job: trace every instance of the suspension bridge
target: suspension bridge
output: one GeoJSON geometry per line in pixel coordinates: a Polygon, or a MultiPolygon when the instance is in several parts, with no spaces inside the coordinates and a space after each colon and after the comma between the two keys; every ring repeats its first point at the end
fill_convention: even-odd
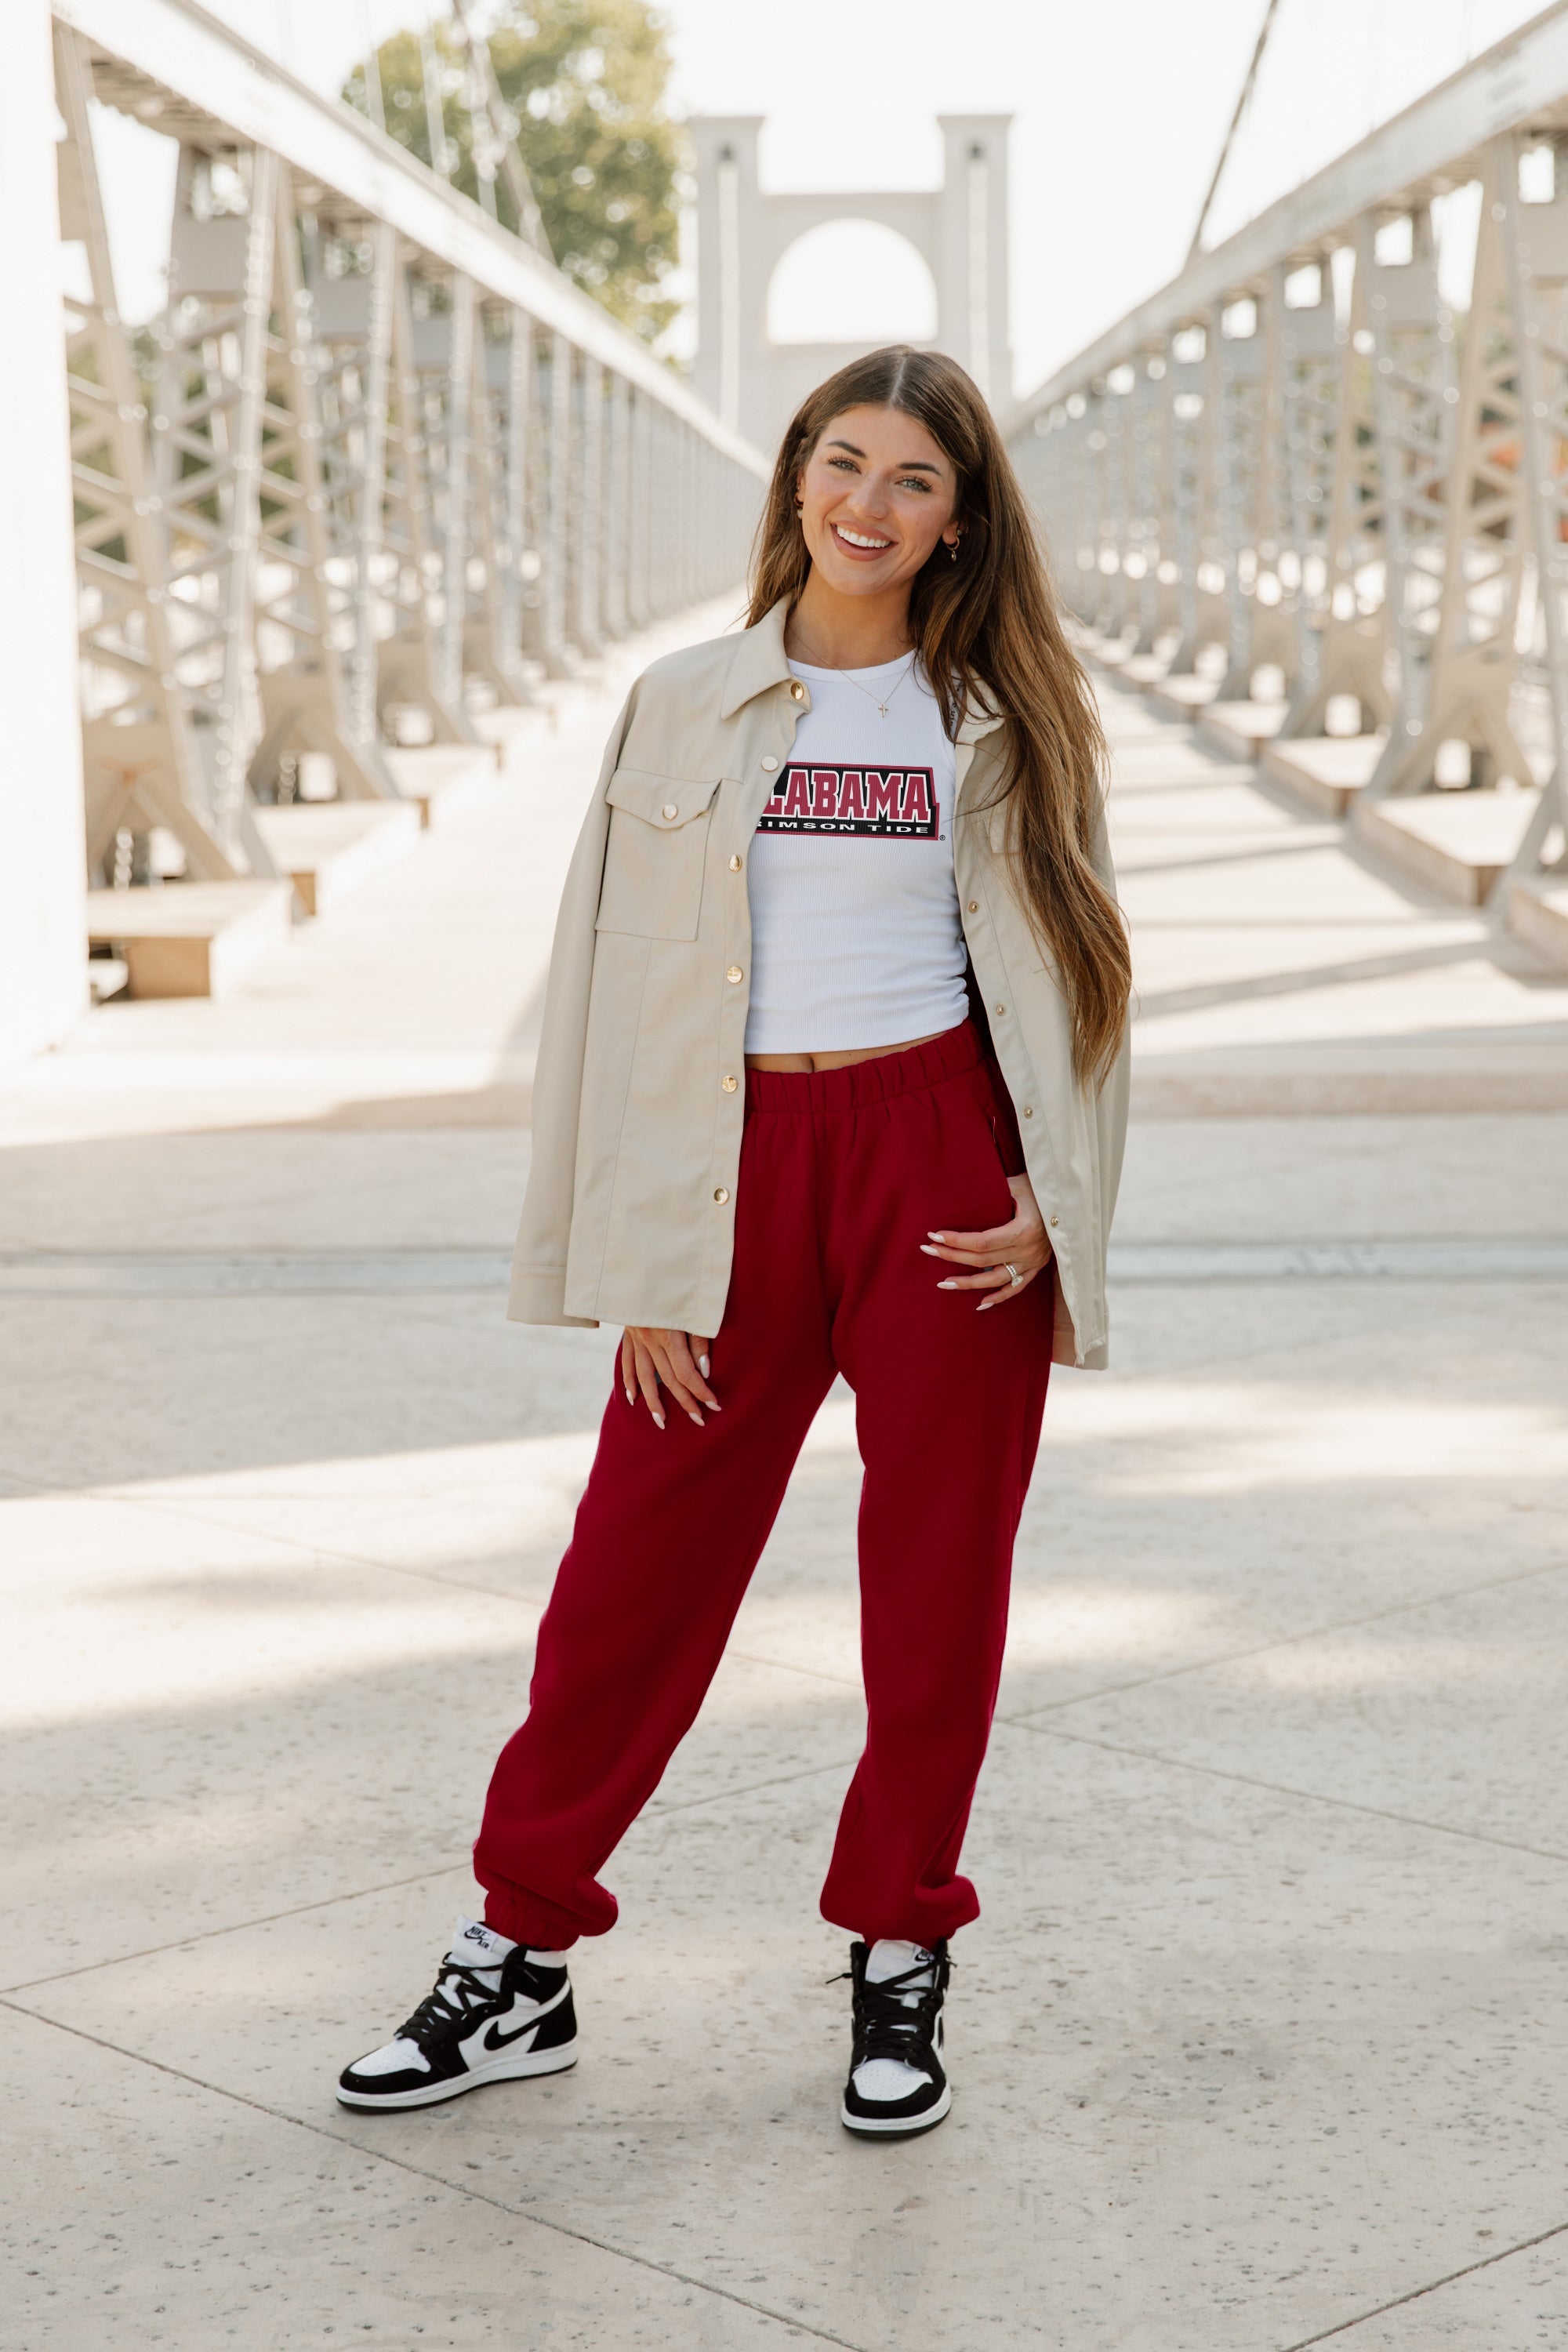
{"type": "MultiPolygon", "coordinates": [[[[0,658],[14,667],[13,850],[4,863],[9,1050],[37,1049],[62,1035],[87,1001],[89,945],[139,990],[188,987],[313,904],[323,861],[364,865],[464,769],[456,749],[500,748],[534,687],[739,580],[766,460],[736,424],[776,424],[783,374],[835,354],[769,352],[757,307],[776,247],[847,200],[759,194],[753,121],[699,123],[705,243],[699,397],[560,274],[541,247],[523,163],[467,33],[479,202],[417,162],[365,113],[321,97],[190,0],[63,0],[29,13],[9,91],[5,342],[17,354],[58,345],[57,236],[70,252],[63,368],[12,368],[6,443],[15,609],[0,658]],[[90,101],[157,127],[179,145],[166,310],[140,343],[119,310],[90,101]],[[494,185],[507,175],[526,236],[498,226],[494,185]]],[[[1067,593],[1099,658],[1245,751],[1371,845],[1562,957],[1568,698],[1568,172],[1557,166],[1568,110],[1568,20],[1551,7],[1211,248],[1197,236],[1186,268],[1005,416],[1067,593]],[[1474,258],[1463,302],[1437,249],[1473,201],[1474,258]]],[[[924,240],[942,287],[939,332],[1006,404],[1005,118],[951,117],[938,194],[862,199],[924,240]]]]}
{"type": "Polygon", "coordinates": [[[1248,200],[1271,77],[1299,85],[1327,0],[1271,7],[1192,252],[1174,278],[1021,401],[1009,399],[1004,170],[1028,116],[944,115],[941,186],[852,198],[763,189],[752,117],[697,121],[700,351],[683,379],[566,281],[533,224],[525,157],[456,15],[473,199],[385,135],[374,107],[329,101],[192,0],[12,0],[0,124],[0,1571],[8,1918],[0,2016],[18,2150],[3,2210],[9,2344],[390,2347],[973,2346],[979,2352],[1421,2352],[1568,2337],[1562,2096],[1568,1222],[1568,973],[1563,934],[1563,551],[1568,550],[1568,4],[1543,10],[1266,203],[1248,200]],[[952,2124],[884,2164],[837,2132],[843,1946],[815,1916],[819,1866],[860,1740],[855,1400],[841,1383],[817,1419],[707,1706],[614,1864],[623,1925],[573,1955],[585,2052],[574,2074],[395,2118],[336,2109],[338,2069],[421,1990],[453,1911],[476,1906],[468,1847],[490,1759],[523,1711],[535,1632],[590,1462],[619,1335],[503,1321],[553,909],[616,704],[649,658],[733,625],[767,452],[792,373],[840,355],[771,345],[763,281],[787,241],[839,209],[869,212],[930,263],[935,333],[988,387],[1038,511],[1109,730],[1111,830],[1137,961],[1133,1118],[1112,1243],[1113,1374],[1057,1374],[1021,1533],[994,1734],[965,1849],[985,1910],[957,1948],[952,2124]],[[177,149],[167,306],[132,330],[115,281],[110,112],[177,149]]]}
{"type": "Polygon", "coordinates": [[[1549,954],[1568,958],[1568,15],[1551,7],[1210,250],[1195,244],[1183,274],[1062,368],[1027,401],[1015,445],[1044,519],[1064,586],[1099,658],[1202,724],[1209,740],[1264,761],[1279,784],[1352,824],[1358,838],[1467,904],[1481,902],[1549,954]],[[1443,271],[1445,236],[1460,247],[1460,271],[1443,271]]]}

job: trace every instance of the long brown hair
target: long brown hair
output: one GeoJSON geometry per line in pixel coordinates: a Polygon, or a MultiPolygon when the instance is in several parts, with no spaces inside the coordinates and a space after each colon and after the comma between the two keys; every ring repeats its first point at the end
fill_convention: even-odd
{"type": "Polygon", "coordinates": [[[807,396],[783,437],[753,552],[749,625],[755,625],[780,599],[798,600],[812,567],[795,505],[799,474],[832,418],[858,404],[894,407],[923,425],[957,472],[956,518],[963,527],[955,561],[941,541],[912,583],[909,626],[951,737],[968,706],[1005,720],[1006,751],[1000,798],[1008,808],[1008,845],[1026,910],[1056,961],[1073,1023],[1073,1068],[1080,1082],[1101,1084],[1123,1036],[1131,988],[1131,955],[1121,912],[1090,861],[1102,814],[1105,744],[1086,677],[1063,633],[1029,509],[986,403],[967,373],[943,354],[894,345],[850,362],[807,396]]]}

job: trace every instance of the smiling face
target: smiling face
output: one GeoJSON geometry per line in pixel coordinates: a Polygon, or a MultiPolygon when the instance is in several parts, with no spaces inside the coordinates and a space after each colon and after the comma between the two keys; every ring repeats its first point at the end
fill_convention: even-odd
{"type": "Polygon", "coordinates": [[[939,540],[954,546],[961,531],[956,511],[957,483],[953,467],[926,428],[900,409],[863,404],[831,417],[797,478],[801,524],[813,565],[824,583],[847,596],[884,595],[910,585],[931,556],[939,540]]]}

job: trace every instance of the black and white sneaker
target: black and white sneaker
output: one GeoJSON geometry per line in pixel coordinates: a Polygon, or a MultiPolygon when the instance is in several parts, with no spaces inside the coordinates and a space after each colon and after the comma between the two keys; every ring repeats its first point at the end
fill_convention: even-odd
{"type": "Polygon", "coordinates": [[[927,1948],[894,1939],[852,1944],[850,1978],[853,1985],[853,2053],[841,2113],[842,2125],[857,2135],[881,2137],[910,2137],[936,2126],[950,2111],[952,2096],[942,2063],[942,2006],[951,1969],[945,1939],[927,1948]]]}
{"type": "Polygon", "coordinates": [[[560,1953],[531,1950],[460,1916],[433,1991],[387,2043],[351,2064],[341,2076],[336,2095],[343,2105],[363,2109],[405,2109],[437,2103],[491,2081],[559,2073],[576,2063],[576,2025],[566,1962],[560,1953]]]}

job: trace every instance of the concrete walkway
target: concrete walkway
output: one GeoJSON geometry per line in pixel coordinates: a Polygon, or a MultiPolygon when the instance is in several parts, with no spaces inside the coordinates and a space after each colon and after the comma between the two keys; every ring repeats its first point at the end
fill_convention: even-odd
{"type": "Polygon", "coordinates": [[[857,1466],[847,1401],[824,1408],[705,1715],[611,1869],[624,1925],[576,1958],[585,2056],[574,2073],[402,2118],[344,2116],[331,2080],[424,1994],[453,1913],[475,1902],[466,1853],[491,1757],[522,1710],[532,1635],[590,1454],[616,1335],[509,1328],[496,1285],[516,1211],[548,915],[621,677],[574,695],[493,793],[305,934],[235,1003],[107,1006],[0,1098],[0,1553],[6,1590],[7,1938],[0,2021],[12,2084],[0,2343],[19,2352],[485,2347],[977,2352],[1529,2351],[1568,2342],[1568,987],[1473,919],[1396,884],[1110,686],[1119,848],[1138,941],[1142,1018],[1110,1377],[1060,1375],[1024,1533],[1002,1711],[967,1852],[986,1914],[959,1942],[952,2015],[954,2116],[929,2140],[867,2148],[836,2124],[847,2003],[815,1896],[860,1731],[853,1545],[857,1466]],[[1421,1243],[1425,1273],[1258,1275],[1258,1266],[1386,1264],[1349,1245],[1421,1243]]]}

